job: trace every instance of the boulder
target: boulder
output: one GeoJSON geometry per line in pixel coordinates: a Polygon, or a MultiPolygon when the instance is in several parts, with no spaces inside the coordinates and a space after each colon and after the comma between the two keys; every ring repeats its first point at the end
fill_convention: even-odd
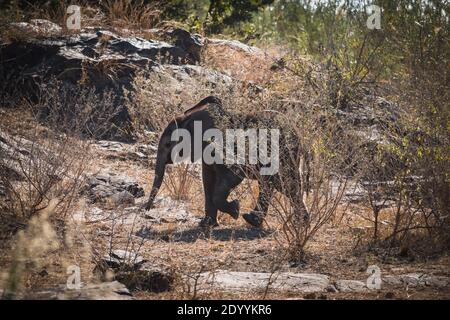
{"type": "Polygon", "coordinates": [[[100,263],[105,265],[113,269],[120,270],[130,270],[134,271],[139,269],[146,260],[145,260],[140,256],[135,253],[126,250],[116,249],[109,254],[103,257],[100,263]]]}
{"type": "Polygon", "coordinates": [[[128,191],[124,190],[114,194],[113,195],[109,197],[109,199],[112,203],[112,204],[116,206],[133,205],[135,204],[135,199],[133,195],[128,191]]]}
{"type": "Polygon", "coordinates": [[[92,202],[106,202],[108,198],[115,204],[119,205],[122,204],[134,204],[134,198],[139,198],[144,196],[144,192],[143,188],[139,186],[137,182],[125,177],[121,177],[110,173],[100,174],[89,177],[85,187],[84,192],[92,202]]]}
{"type": "Polygon", "coordinates": [[[405,286],[412,287],[422,287],[426,286],[440,288],[448,287],[450,284],[450,277],[442,276],[437,276],[419,273],[407,273],[409,274],[395,275],[391,275],[383,276],[382,280],[384,284],[395,287],[401,287],[405,286]]]}
{"type": "Polygon", "coordinates": [[[201,273],[197,280],[197,290],[217,289],[229,292],[265,291],[268,286],[271,289],[279,291],[300,292],[304,293],[317,292],[325,292],[330,283],[328,276],[320,274],[292,273],[291,272],[277,273],[239,272],[222,270],[218,270],[214,272],[201,273]]]}
{"type": "Polygon", "coordinates": [[[180,28],[176,28],[169,33],[170,37],[175,40],[175,45],[183,49],[190,57],[191,61],[196,62],[201,62],[201,52],[204,44],[203,39],[200,35],[196,34],[192,34],[185,30],[180,28]]]}

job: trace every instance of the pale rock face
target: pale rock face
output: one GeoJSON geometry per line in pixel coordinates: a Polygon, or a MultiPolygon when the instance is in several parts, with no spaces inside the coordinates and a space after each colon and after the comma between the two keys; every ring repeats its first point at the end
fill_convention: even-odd
{"type": "Polygon", "coordinates": [[[328,276],[319,274],[298,274],[289,272],[272,274],[270,273],[240,272],[221,270],[214,272],[209,272],[201,274],[197,282],[200,290],[207,290],[212,287],[216,287],[228,292],[243,291],[264,291],[269,285],[269,289],[274,290],[298,292],[324,292],[329,284],[329,280],[328,276]]]}
{"type": "Polygon", "coordinates": [[[63,286],[47,290],[29,293],[25,298],[29,299],[44,300],[129,300],[133,299],[128,289],[121,283],[117,281],[105,282],[97,284],[90,284],[82,286],[80,289],[68,289],[63,286]]]}
{"type": "Polygon", "coordinates": [[[368,289],[365,283],[361,281],[355,280],[337,280],[335,284],[336,285],[336,289],[341,292],[364,292],[368,290],[368,289]]]}
{"type": "Polygon", "coordinates": [[[61,35],[63,29],[58,25],[50,21],[43,19],[31,19],[29,23],[25,22],[10,23],[10,28],[17,32],[28,34],[32,36],[43,36],[48,37],[61,35]]]}

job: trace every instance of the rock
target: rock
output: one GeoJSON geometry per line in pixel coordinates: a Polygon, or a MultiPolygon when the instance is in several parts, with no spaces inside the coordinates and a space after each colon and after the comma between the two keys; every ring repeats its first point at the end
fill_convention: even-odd
{"type": "Polygon", "coordinates": [[[107,255],[102,259],[101,263],[113,269],[128,270],[138,270],[146,260],[145,260],[140,256],[135,253],[124,250],[116,249],[111,252],[111,254],[107,255]]]}
{"type": "Polygon", "coordinates": [[[382,279],[382,283],[385,284],[393,286],[398,286],[402,285],[402,281],[400,277],[398,276],[394,276],[388,275],[384,276],[383,274],[382,279]]]}
{"type": "Polygon", "coordinates": [[[182,83],[195,81],[195,77],[199,78],[203,81],[205,81],[210,85],[216,86],[214,85],[222,84],[226,86],[231,86],[236,80],[229,76],[216,70],[212,70],[205,68],[201,66],[189,65],[177,66],[179,65],[165,65],[163,70],[168,71],[177,81],[182,83]]]}
{"type": "Polygon", "coordinates": [[[159,79],[163,82],[166,88],[167,92],[172,92],[175,94],[180,94],[185,91],[189,92],[193,90],[195,91],[206,85],[212,88],[219,86],[222,87],[229,87],[231,91],[233,84],[238,83],[237,80],[219,71],[209,69],[202,66],[192,65],[180,65],[166,64],[164,65],[156,65],[151,67],[151,71],[155,74],[157,74],[159,79]]]}
{"type": "Polygon", "coordinates": [[[401,275],[400,278],[402,283],[408,286],[413,287],[420,286],[420,285],[425,283],[425,281],[424,274],[415,273],[411,273],[409,274],[401,275]]]}
{"type": "Polygon", "coordinates": [[[87,182],[84,192],[92,202],[105,202],[109,197],[115,204],[134,204],[134,198],[139,198],[144,196],[144,189],[138,185],[138,183],[126,177],[116,176],[110,173],[98,174],[90,177],[87,182]]]}
{"type": "Polygon", "coordinates": [[[428,275],[424,277],[425,285],[427,286],[441,288],[448,287],[450,284],[450,279],[449,277],[441,276],[434,276],[428,275]]]}
{"type": "Polygon", "coordinates": [[[208,39],[207,41],[207,45],[209,46],[220,47],[225,47],[234,50],[243,52],[247,54],[264,56],[264,52],[260,49],[256,47],[246,45],[241,42],[236,40],[216,39],[208,39]]]}
{"type": "Polygon", "coordinates": [[[383,276],[382,279],[383,283],[395,287],[402,287],[406,286],[413,287],[420,287],[427,286],[439,288],[448,287],[450,283],[450,277],[442,276],[436,276],[418,273],[410,273],[408,274],[383,276]]]}
{"type": "MultiPolygon", "coordinates": [[[[0,197],[6,197],[7,193],[7,191],[6,186],[4,186],[0,181],[0,197]]],[[[2,170],[4,169],[2,168],[1,168],[2,170]]]]}
{"type": "Polygon", "coordinates": [[[334,293],[338,292],[337,288],[335,286],[331,284],[326,288],[326,292],[333,293],[334,293]]]}
{"type": "MultiPolygon", "coordinates": [[[[167,39],[167,41],[157,40],[149,40],[139,37],[123,37],[113,32],[92,27],[83,29],[79,34],[64,34],[60,32],[60,27],[46,20],[36,20],[29,23],[16,23],[11,28],[24,28],[39,33],[40,37],[25,37],[9,43],[0,42],[0,68],[7,79],[0,79],[5,84],[4,91],[5,95],[14,97],[18,101],[23,98],[38,103],[41,92],[39,84],[44,82],[48,88],[51,83],[50,79],[57,78],[59,82],[55,86],[59,89],[53,100],[40,106],[39,119],[44,122],[58,123],[58,118],[68,120],[72,123],[84,123],[84,133],[97,139],[133,142],[136,137],[132,116],[128,108],[133,98],[132,94],[125,94],[124,90],[131,93],[135,90],[133,83],[135,75],[139,72],[156,73],[158,77],[166,75],[170,79],[167,90],[176,92],[195,91],[207,84],[214,88],[220,84],[231,88],[235,83],[237,89],[246,86],[251,92],[262,92],[263,88],[251,83],[242,83],[224,73],[197,65],[201,60],[205,40],[199,35],[178,28],[168,32],[161,30],[143,30],[146,35],[167,39]],[[93,99],[103,101],[112,100],[93,110],[87,106],[85,111],[76,109],[84,106],[83,99],[87,96],[83,90],[90,90],[97,95],[93,99]],[[88,123],[76,117],[86,116],[86,112],[90,118],[88,123]],[[90,116],[99,109],[103,109],[100,115],[90,116]],[[60,103],[64,106],[54,110],[60,103]],[[61,100],[67,103],[57,102],[61,100]]],[[[262,51],[234,40],[211,39],[207,44],[221,50],[225,48],[254,55],[263,55],[262,51]]],[[[137,159],[146,159],[146,152],[138,151],[132,155],[137,159]]]]}
{"type": "Polygon", "coordinates": [[[158,293],[168,291],[172,289],[174,278],[167,273],[161,271],[143,270],[137,270],[139,271],[127,272],[121,272],[115,275],[115,279],[125,284],[128,289],[132,291],[139,290],[144,291],[148,291],[158,293]]]}
{"type": "Polygon", "coordinates": [[[144,212],[144,218],[148,219],[154,223],[190,223],[197,224],[200,222],[201,218],[192,215],[188,211],[184,202],[171,199],[170,197],[157,197],[154,204],[156,206],[144,212]]]}
{"type": "Polygon", "coordinates": [[[201,36],[197,34],[192,34],[185,30],[180,28],[177,28],[170,32],[170,36],[175,39],[175,45],[181,48],[186,52],[187,52],[193,62],[201,62],[201,51],[203,47],[203,40],[201,36]]]}
{"type": "Polygon", "coordinates": [[[135,143],[131,144],[125,143],[121,143],[116,141],[100,140],[94,143],[93,142],[93,147],[105,153],[108,159],[131,160],[141,161],[156,157],[157,147],[150,145],[139,144],[135,143]]]}
{"type": "Polygon", "coordinates": [[[125,149],[125,144],[119,142],[113,141],[104,140],[100,140],[95,143],[93,145],[99,149],[110,152],[123,152],[126,148],[125,149]]]}
{"type": "Polygon", "coordinates": [[[89,284],[81,287],[81,289],[67,289],[66,286],[60,286],[56,288],[52,288],[47,290],[39,291],[28,294],[24,297],[25,299],[46,300],[131,300],[132,297],[128,289],[121,283],[117,281],[105,282],[97,284],[89,284]]]}
{"type": "Polygon", "coordinates": [[[211,287],[215,289],[223,290],[229,292],[265,291],[269,283],[269,289],[283,291],[309,293],[314,292],[324,292],[329,285],[329,279],[327,275],[315,274],[291,273],[289,272],[273,274],[269,273],[243,272],[220,270],[214,272],[207,272],[201,274],[197,281],[198,290],[206,290],[211,287]]]}
{"type": "Polygon", "coordinates": [[[144,213],[144,217],[147,219],[152,220],[157,223],[173,223],[179,222],[183,223],[187,222],[191,220],[194,222],[200,221],[194,217],[190,217],[189,213],[185,209],[167,208],[160,208],[158,209],[151,209],[144,213]]]}
{"type": "MultiPolygon", "coordinates": [[[[40,70],[45,71],[45,76],[58,75],[60,79],[77,84],[83,75],[88,77],[92,85],[99,89],[111,88],[116,89],[125,85],[129,85],[136,68],[142,69],[158,63],[186,64],[199,62],[192,58],[192,52],[187,52],[181,47],[160,41],[148,40],[138,37],[122,37],[109,31],[100,30],[96,32],[86,32],[74,35],[67,35],[56,38],[38,39],[28,39],[8,44],[2,44],[1,61],[5,61],[9,58],[15,58],[12,63],[3,66],[6,72],[25,68],[25,74],[35,74],[40,70]],[[99,64],[106,64],[117,67],[115,71],[115,76],[111,77],[104,69],[98,68],[99,64]]],[[[187,45],[187,36],[179,44],[187,45]]]]}
{"type": "Polygon", "coordinates": [[[125,190],[117,193],[116,193],[109,197],[109,199],[115,206],[134,205],[135,203],[135,199],[133,195],[129,192],[125,190]]]}
{"type": "MultiPolygon", "coordinates": [[[[12,96],[18,96],[16,100],[26,98],[33,102],[39,102],[40,91],[38,86],[41,81],[47,84],[52,77],[63,83],[56,86],[67,88],[69,97],[82,100],[81,89],[80,83],[99,95],[96,99],[102,99],[105,94],[111,94],[111,102],[101,116],[90,117],[89,127],[85,131],[86,135],[93,134],[95,138],[134,141],[132,121],[124,94],[124,89],[133,90],[132,82],[137,71],[151,70],[151,66],[162,64],[194,64],[199,62],[200,55],[198,50],[200,46],[195,35],[186,35],[181,32],[174,32],[176,45],[161,41],[149,40],[138,37],[122,37],[112,32],[103,30],[91,30],[77,34],[59,35],[57,26],[46,20],[37,20],[31,23],[13,23],[12,28],[29,30],[35,33],[39,33],[40,37],[27,37],[8,43],[0,43],[0,68],[7,79],[0,79],[5,84],[3,92],[12,96]]],[[[79,110],[70,110],[81,105],[74,102],[74,106],[59,108],[57,117],[71,116],[76,123],[76,117],[85,114],[79,110]]],[[[41,121],[49,121],[49,115],[55,116],[55,110],[49,110],[49,106],[42,106],[39,115],[41,121]]],[[[64,95],[59,98],[67,101],[64,95]]],[[[53,109],[57,104],[50,103],[53,109]]],[[[91,113],[96,111],[88,108],[91,113]]]]}
{"type": "Polygon", "coordinates": [[[140,256],[135,253],[129,251],[116,249],[118,250],[114,250],[109,254],[105,255],[96,265],[93,272],[100,280],[105,281],[109,281],[113,279],[116,273],[134,273],[140,270],[143,265],[147,261],[140,256]]]}
{"type": "Polygon", "coordinates": [[[10,30],[21,35],[31,36],[34,37],[38,36],[43,37],[49,37],[61,35],[63,29],[58,25],[50,21],[42,19],[31,19],[29,23],[23,22],[11,23],[9,26],[10,30]]]}
{"type": "Polygon", "coordinates": [[[337,280],[335,283],[336,289],[341,292],[364,292],[368,290],[368,289],[365,283],[361,281],[355,280],[337,280]]]}

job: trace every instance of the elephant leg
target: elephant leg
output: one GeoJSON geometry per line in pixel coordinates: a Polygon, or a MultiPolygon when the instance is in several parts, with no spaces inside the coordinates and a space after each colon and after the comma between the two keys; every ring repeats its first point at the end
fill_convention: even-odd
{"type": "Polygon", "coordinates": [[[218,226],[217,219],[217,213],[218,209],[216,205],[214,204],[213,199],[214,190],[215,184],[215,172],[213,168],[204,164],[202,166],[202,176],[204,192],[205,202],[205,216],[200,223],[201,227],[214,226],[218,226]]]}
{"type": "Polygon", "coordinates": [[[243,181],[243,179],[224,167],[218,167],[216,171],[216,179],[214,189],[213,198],[213,202],[216,207],[221,211],[230,214],[236,220],[239,216],[239,200],[228,201],[227,199],[231,191],[238,185],[243,181]]]}
{"type": "Polygon", "coordinates": [[[244,214],[243,217],[249,224],[255,227],[260,227],[262,224],[267,213],[274,191],[274,186],[270,182],[262,180],[264,181],[260,181],[259,188],[260,188],[257,202],[255,206],[254,210],[249,213],[244,214]]]}

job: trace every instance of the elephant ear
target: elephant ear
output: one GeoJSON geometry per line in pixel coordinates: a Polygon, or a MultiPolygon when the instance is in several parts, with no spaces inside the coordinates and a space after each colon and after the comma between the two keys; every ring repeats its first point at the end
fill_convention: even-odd
{"type": "Polygon", "coordinates": [[[207,108],[208,104],[215,104],[221,107],[222,107],[222,103],[220,99],[214,96],[209,96],[203,99],[198,103],[194,106],[184,111],[184,116],[188,116],[192,114],[193,113],[203,110],[207,108]]]}

